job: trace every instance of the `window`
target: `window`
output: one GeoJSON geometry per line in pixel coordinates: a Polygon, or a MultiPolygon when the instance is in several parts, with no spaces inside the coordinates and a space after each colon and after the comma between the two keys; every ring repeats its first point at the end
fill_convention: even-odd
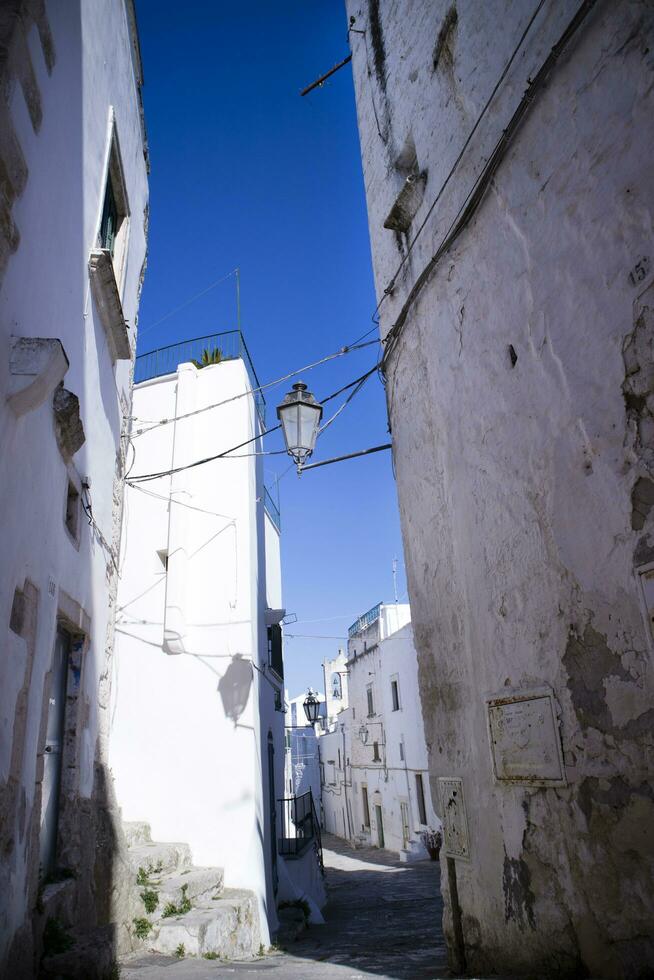
{"type": "Polygon", "coordinates": [[[120,292],[125,263],[128,227],[129,209],[121,157],[118,142],[116,127],[114,122],[112,131],[109,162],[104,190],[103,204],[98,234],[97,247],[108,251],[112,259],[116,283],[120,292]]]}
{"type": "Polygon", "coordinates": [[[367,785],[362,784],[361,788],[362,800],[363,824],[364,828],[370,828],[370,816],[367,785]]]}
{"type": "Polygon", "coordinates": [[[373,744],[373,762],[380,762],[381,758],[379,754],[379,744],[376,740],[373,744]]]}
{"type": "Polygon", "coordinates": [[[341,768],[341,756],[340,747],[338,750],[338,765],[339,771],[341,768]]]}
{"type": "Polygon", "coordinates": [[[392,710],[397,712],[400,708],[399,691],[399,683],[397,679],[392,679],[391,683],[392,710]]]}
{"type": "Polygon", "coordinates": [[[268,662],[270,667],[277,675],[282,680],[284,676],[284,671],[282,647],[282,632],[279,624],[275,624],[268,627],[267,631],[268,641],[268,662]]]}
{"type": "Polygon", "coordinates": [[[419,772],[416,776],[416,784],[419,818],[421,824],[426,826],[427,820],[422,773],[421,775],[419,772]]]}
{"type": "Polygon", "coordinates": [[[292,731],[288,730],[285,733],[285,745],[287,749],[291,749],[291,732],[292,731]]]}
{"type": "Polygon", "coordinates": [[[399,753],[400,761],[404,761],[405,758],[404,753],[404,746],[402,740],[399,744],[399,753]]]}
{"type": "Polygon", "coordinates": [[[100,228],[100,246],[110,252],[113,259],[114,256],[115,242],[120,220],[119,214],[113,189],[113,184],[110,172],[109,174],[106,187],[104,204],[100,228]]]}
{"type": "Polygon", "coordinates": [[[368,717],[372,717],[374,714],[374,710],[373,689],[372,685],[367,685],[367,699],[368,713],[368,717]]]}
{"type": "Polygon", "coordinates": [[[68,531],[76,543],[78,540],[80,495],[76,487],[73,482],[69,479],[67,489],[66,507],[65,518],[65,524],[68,531]]]}

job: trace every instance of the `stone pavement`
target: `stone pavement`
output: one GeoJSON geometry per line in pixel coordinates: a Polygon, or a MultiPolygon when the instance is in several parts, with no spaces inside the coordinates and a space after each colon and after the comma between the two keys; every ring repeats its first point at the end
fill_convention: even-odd
{"type": "Polygon", "coordinates": [[[441,925],[440,871],[438,863],[427,861],[408,865],[400,863],[394,853],[373,848],[359,848],[355,851],[339,838],[325,836],[323,840],[329,902],[324,911],[326,925],[312,926],[286,951],[271,953],[255,961],[223,963],[190,959],[178,960],[156,955],[142,955],[122,965],[121,980],[216,980],[223,978],[254,976],[270,980],[427,980],[449,976],[441,925]]]}

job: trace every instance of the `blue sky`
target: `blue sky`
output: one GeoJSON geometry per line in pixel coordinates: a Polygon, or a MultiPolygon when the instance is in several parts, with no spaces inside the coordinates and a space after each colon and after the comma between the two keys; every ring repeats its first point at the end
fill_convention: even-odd
{"type": "MultiPolygon", "coordinates": [[[[322,88],[301,99],[298,91],[348,54],[344,5],[338,0],[290,0],[275,4],[262,0],[245,5],[187,0],[182,9],[174,0],[136,0],[145,77],[144,98],[151,157],[149,259],[139,319],[139,352],[237,326],[233,277],[173,316],[161,319],[237,266],[241,269],[241,326],[262,384],[349,344],[370,329],[375,302],[351,70],[347,65],[322,88]]],[[[299,479],[291,469],[280,482],[284,604],[299,620],[289,628],[285,651],[286,679],[292,697],[309,684],[322,687],[321,659],[335,654],[350,622],[377,602],[393,599],[392,559],[399,557],[398,590],[405,596],[404,567],[390,452],[317,469],[299,479]]],[[[319,441],[315,460],[388,442],[383,390],[375,374],[319,441]]],[[[309,372],[304,379],[318,397],[325,396],[374,365],[378,350],[374,345],[309,372]]],[[[274,455],[265,464],[268,484],[287,469],[288,458],[274,455]]],[[[268,391],[268,424],[274,424],[274,409],[289,384],[268,391]]],[[[277,434],[266,439],[266,449],[280,448],[277,434]]]]}

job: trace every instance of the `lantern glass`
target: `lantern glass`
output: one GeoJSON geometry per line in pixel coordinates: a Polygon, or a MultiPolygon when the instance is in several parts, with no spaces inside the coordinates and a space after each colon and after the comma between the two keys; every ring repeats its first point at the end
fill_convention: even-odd
{"type": "Polygon", "coordinates": [[[320,702],[313,692],[310,688],[307,697],[303,703],[303,706],[307,720],[310,725],[316,725],[319,716],[320,702]]]}
{"type": "Polygon", "coordinates": [[[282,425],[287,451],[300,467],[312,453],[314,449],[322,413],[322,407],[311,393],[307,391],[305,383],[299,382],[293,385],[293,390],[286,395],[283,401],[277,408],[277,415],[282,425]]]}

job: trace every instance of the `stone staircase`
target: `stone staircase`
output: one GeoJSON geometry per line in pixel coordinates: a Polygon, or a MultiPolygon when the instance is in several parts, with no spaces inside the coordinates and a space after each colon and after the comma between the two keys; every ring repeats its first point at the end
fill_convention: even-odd
{"type": "Polygon", "coordinates": [[[128,846],[128,857],[140,897],[142,912],[134,921],[134,933],[142,948],[168,955],[203,957],[210,959],[249,959],[260,952],[260,933],[256,898],[251,891],[224,888],[222,869],[194,867],[188,844],[152,842],[149,824],[140,822],[123,824],[128,846]]]}

